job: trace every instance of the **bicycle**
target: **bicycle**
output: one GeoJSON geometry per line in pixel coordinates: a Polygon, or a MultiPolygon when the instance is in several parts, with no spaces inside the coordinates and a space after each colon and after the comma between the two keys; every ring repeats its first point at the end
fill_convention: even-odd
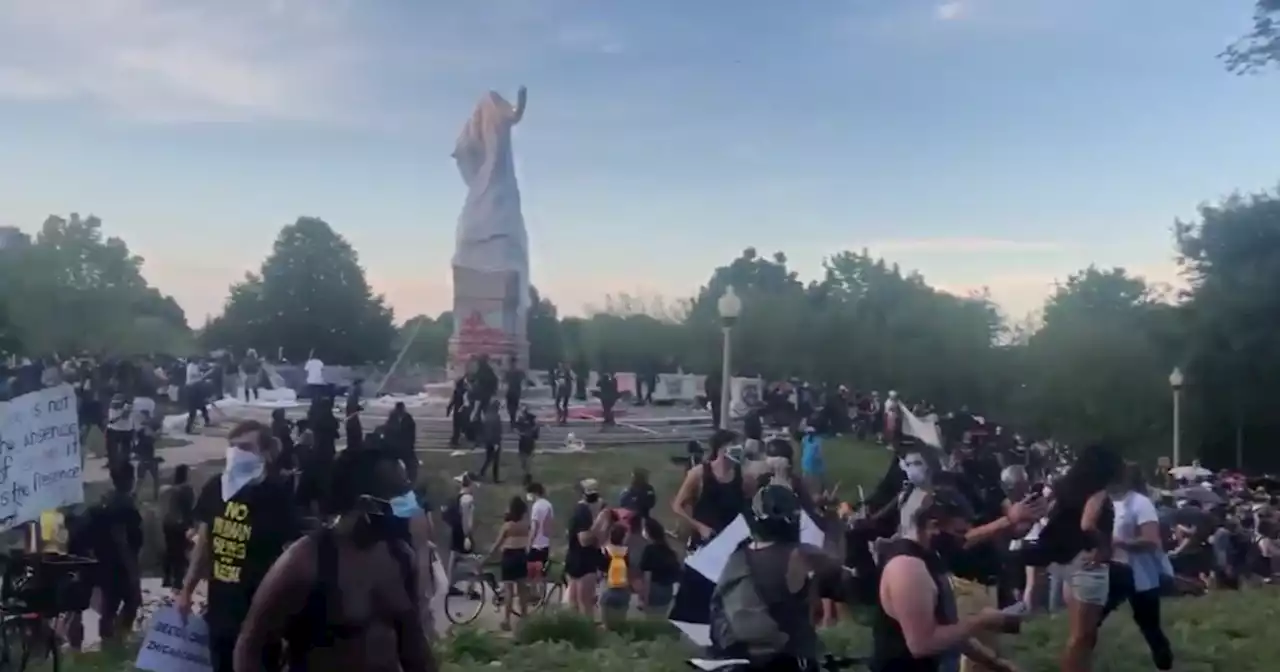
{"type": "Polygon", "coordinates": [[[0,670],[24,671],[33,658],[38,662],[50,661],[53,672],[59,672],[61,661],[58,622],[88,608],[92,589],[88,570],[95,564],[95,560],[54,553],[16,553],[0,557],[3,575],[0,579],[0,670]]]}
{"type": "MultiPolygon", "coordinates": [[[[463,557],[455,568],[444,601],[445,614],[449,621],[455,625],[466,625],[476,620],[487,604],[491,605],[496,613],[501,613],[506,601],[496,575],[493,571],[484,569],[483,562],[486,556],[479,554],[468,554],[463,557]],[[454,613],[457,605],[459,613],[454,613]],[[475,603],[470,605],[464,603],[475,603]]],[[[524,616],[517,602],[512,607],[514,615],[524,616]]]]}
{"type": "Polygon", "coordinates": [[[527,603],[530,611],[539,611],[543,609],[549,604],[553,605],[562,604],[567,590],[567,581],[563,571],[553,580],[549,580],[552,568],[556,565],[555,560],[548,560],[542,563],[538,563],[535,577],[532,572],[528,584],[529,595],[527,603]]]}

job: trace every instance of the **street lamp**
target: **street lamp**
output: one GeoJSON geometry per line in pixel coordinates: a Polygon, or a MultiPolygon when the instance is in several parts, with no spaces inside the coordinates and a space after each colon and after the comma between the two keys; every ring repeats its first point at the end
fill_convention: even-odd
{"type": "Polygon", "coordinates": [[[1169,383],[1172,391],[1173,405],[1173,433],[1172,456],[1173,466],[1177,467],[1182,465],[1180,458],[1180,403],[1181,393],[1184,382],[1184,376],[1180,369],[1175,367],[1169,376],[1169,383]]]}
{"type": "Polygon", "coordinates": [[[728,430],[729,426],[729,412],[731,385],[731,331],[742,309],[742,303],[731,284],[717,302],[717,308],[721,319],[723,336],[720,411],[720,428],[728,430]]]}

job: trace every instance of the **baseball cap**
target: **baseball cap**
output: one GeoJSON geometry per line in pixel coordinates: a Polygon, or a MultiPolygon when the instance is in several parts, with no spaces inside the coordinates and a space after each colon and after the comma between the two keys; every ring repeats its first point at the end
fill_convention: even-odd
{"type": "Polygon", "coordinates": [[[580,487],[584,495],[597,494],[599,493],[599,485],[596,479],[589,478],[580,481],[580,487]]]}

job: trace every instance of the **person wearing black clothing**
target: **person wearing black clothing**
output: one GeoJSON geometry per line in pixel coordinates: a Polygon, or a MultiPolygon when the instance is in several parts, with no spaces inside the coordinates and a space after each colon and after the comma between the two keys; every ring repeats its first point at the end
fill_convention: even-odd
{"type": "Polygon", "coordinates": [[[618,381],[612,372],[604,372],[598,380],[598,386],[603,418],[602,423],[605,427],[616,425],[614,414],[614,409],[619,397],[618,381]]]}
{"type": "MultiPolygon", "coordinates": [[[[275,465],[280,448],[267,426],[257,421],[245,421],[230,431],[227,466],[221,477],[207,482],[199,494],[196,507],[198,530],[190,568],[175,601],[175,606],[183,616],[190,613],[193,593],[201,580],[208,580],[208,597],[205,617],[210,633],[209,646],[214,672],[234,672],[233,655],[237,639],[253,598],[269,569],[289,544],[301,535],[301,521],[293,504],[293,492],[289,482],[278,476],[275,465]]],[[[278,669],[279,646],[266,646],[260,664],[267,670],[278,669]]]]}
{"type": "Polygon", "coordinates": [[[111,465],[110,472],[113,489],[100,504],[90,511],[88,524],[92,541],[92,554],[97,561],[94,570],[97,576],[96,586],[100,589],[102,597],[101,617],[99,623],[99,635],[104,642],[115,643],[121,631],[130,632],[141,603],[141,591],[138,555],[142,547],[142,519],[133,498],[134,472],[128,461],[111,465]]]}
{"type": "Polygon", "coordinates": [[[979,632],[1006,628],[1018,622],[1017,617],[988,609],[974,616],[959,618],[947,568],[949,560],[961,551],[970,528],[973,512],[963,495],[947,488],[937,488],[927,504],[913,512],[913,533],[893,540],[881,547],[879,593],[872,622],[872,659],[869,667],[872,672],[932,672],[959,669],[959,658],[962,654],[993,670],[1013,669],[972,638],[979,632]]]}
{"type": "Polygon", "coordinates": [[[651,614],[665,614],[670,607],[675,585],[679,580],[683,563],[669,544],[665,530],[657,519],[645,517],[642,524],[643,534],[646,544],[640,555],[639,568],[644,576],[644,590],[640,592],[641,605],[643,610],[651,614]]]}
{"type": "Polygon", "coordinates": [[[446,417],[452,417],[452,431],[449,441],[449,446],[454,447],[458,445],[461,438],[467,430],[472,411],[468,405],[469,390],[467,376],[461,376],[456,380],[450,400],[446,408],[446,417]]]}
{"type": "Polygon", "coordinates": [[[136,468],[136,486],[140,486],[146,476],[150,476],[153,483],[153,500],[159,500],[160,484],[159,466],[161,461],[156,452],[156,444],[161,425],[159,420],[153,419],[150,412],[145,410],[139,412],[139,422],[135,432],[133,453],[137,461],[136,468]]]}
{"type": "Polygon", "coordinates": [[[360,417],[360,413],[363,409],[361,403],[363,380],[358,378],[353,381],[346,395],[345,412],[345,431],[347,439],[347,449],[354,449],[358,450],[364,447],[364,434],[360,417]]]}
{"type": "Polygon", "coordinates": [[[480,437],[484,447],[484,460],[478,473],[482,478],[490,466],[492,469],[492,483],[501,483],[499,475],[503,426],[500,406],[498,400],[493,400],[483,415],[480,421],[480,437]]]}
{"type": "Polygon", "coordinates": [[[498,392],[499,379],[490,362],[487,355],[481,355],[476,361],[476,366],[473,378],[473,393],[476,406],[472,418],[473,423],[479,423],[498,392]]]}
{"type": "Polygon", "coordinates": [[[720,422],[722,409],[720,408],[723,382],[720,372],[714,372],[706,377],[704,384],[704,391],[712,417],[712,426],[718,428],[722,425],[720,422]]]}
{"type": "Polygon", "coordinates": [[[563,425],[567,423],[569,402],[573,391],[574,377],[567,362],[561,362],[557,368],[551,375],[551,382],[558,424],[563,425]]]}
{"type": "Polygon", "coordinates": [[[277,408],[272,410],[270,428],[271,435],[279,441],[281,446],[278,465],[283,470],[291,470],[297,468],[293,435],[294,426],[287,418],[285,409],[277,408]]]}
{"type": "Polygon", "coordinates": [[[245,401],[249,402],[251,397],[256,401],[259,397],[259,389],[262,372],[262,366],[256,351],[251,348],[247,352],[240,365],[240,369],[244,392],[245,401]]]}
{"type": "Polygon", "coordinates": [[[770,484],[757,491],[745,515],[750,534],[730,555],[713,590],[709,611],[711,651],[716,658],[739,658],[748,660],[747,669],[765,672],[786,672],[817,668],[821,644],[810,611],[810,598],[814,582],[848,582],[848,577],[838,563],[817,548],[800,542],[801,510],[794,492],[784,485],[770,484]],[[742,594],[752,590],[763,612],[748,618],[742,607],[742,594]]]}
{"type": "Polygon", "coordinates": [[[1026,564],[1033,566],[1044,566],[1051,563],[1067,565],[1066,598],[1071,631],[1061,661],[1063,672],[1086,672],[1090,669],[1105,608],[1111,597],[1111,547],[1113,539],[1114,509],[1108,489],[1120,483],[1124,474],[1124,464],[1119,452],[1105,445],[1089,445],[1077,454],[1075,463],[1053,487],[1054,507],[1026,564]]]}
{"type": "Polygon", "coordinates": [[[526,405],[522,410],[515,423],[515,427],[518,437],[518,456],[523,476],[527,483],[532,480],[532,460],[536,447],[536,443],[540,435],[540,428],[536,417],[526,405]]]}
{"type": "Polygon", "coordinates": [[[505,381],[505,398],[508,416],[511,427],[515,428],[517,416],[520,406],[520,402],[526,379],[526,373],[518,367],[518,358],[512,357],[508,368],[504,375],[505,381]]]}
{"type": "Polygon", "coordinates": [[[187,535],[194,525],[195,507],[195,495],[192,485],[188,482],[189,470],[188,465],[178,465],[175,469],[172,484],[166,494],[167,500],[164,506],[163,531],[164,547],[161,571],[163,588],[179,588],[187,571],[187,554],[190,546],[187,535]]]}
{"type": "Polygon", "coordinates": [[[688,544],[691,551],[700,547],[730,524],[746,507],[746,491],[741,466],[729,457],[726,449],[736,440],[736,434],[726,430],[717,430],[710,440],[710,456],[706,463],[690,468],[672,503],[672,510],[690,529],[688,544]]]}
{"type": "Polygon", "coordinates": [[[410,482],[416,484],[419,462],[415,451],[416,433],[416,423],[403,402],[397,402],[387,420],[384,433],[394,455],[404,463],[407,477],[410,482]]]}
{"type": "Polygon", "coordinates": [[[608,526],[608,520],[603,510],[598,483],[595,479],[585,479],[579,485],[582,497],[572,510],[567,528],[567,546],[564,557],[568,599],[571,609],[589,618],[595,617],[597,573],[603,569],[604,559],[600,542],[608,526]]]}

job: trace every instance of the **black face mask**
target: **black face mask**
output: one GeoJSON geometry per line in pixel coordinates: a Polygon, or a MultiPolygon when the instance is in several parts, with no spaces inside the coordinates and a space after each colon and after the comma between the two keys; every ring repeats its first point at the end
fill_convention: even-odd
{"type": "Polygon", "coordinates": [[[598,502],[600,498],[599,493],[594,493],[592,494],[588,494],[584,496],[584,501],[590,504],[594,504],[598,502]]]}

